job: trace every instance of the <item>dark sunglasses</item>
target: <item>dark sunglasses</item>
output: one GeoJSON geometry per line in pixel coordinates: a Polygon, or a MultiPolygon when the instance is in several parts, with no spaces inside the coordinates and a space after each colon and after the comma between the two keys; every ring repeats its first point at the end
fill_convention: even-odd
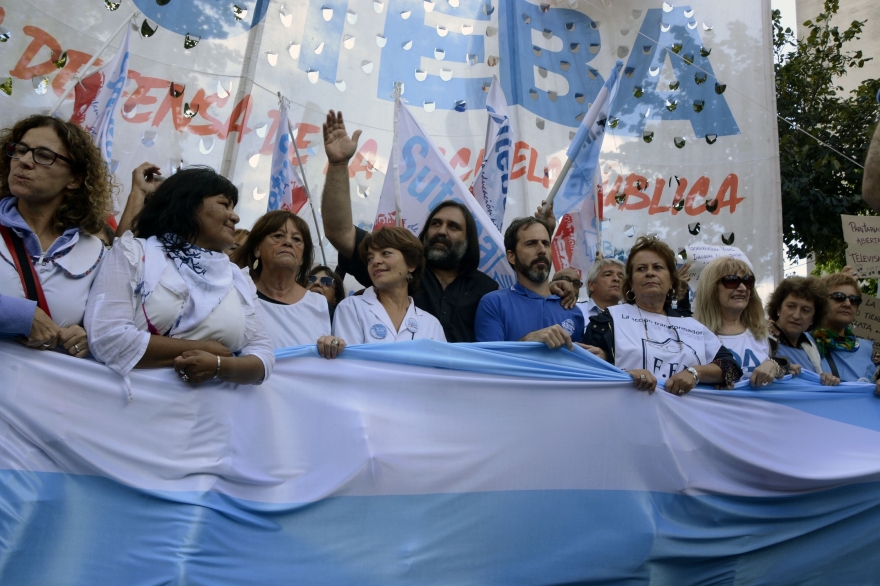
{"type": "Polygon", "coordinates": [[[756,280],[754,275],[741,276],[737,275],[727,275],[722,277],[719,281],[726,289],[737,289],[742,283],[749,290],[753,290],[756,280]]]}
{"type": "Polygon", "coordinates": [[[74,161],[47,148],[41,147],[29,147],[25,144],[21,143],[6,143],[6,153],[8,157],[18,160],[25,156],[28,152],[32,152],[33,161],[42,166],[50,166],[59,158],[68,163],[71,167],[75,166],[74,161]]]}
{"type": "Polygon", "coordinates": [[[319,282],[323,286],[331,287],[335,285],[335,280],[331,277],[325,276],[319,277],[315,275],[310,275],[308,279],[309,284],[314,284],[319,282]]]}
{"type": "Polygon", "coordinates": [[[848,299],[853,306],[858,307],[862,302],[862,297],[858,295],[847,295],[841,292],[834,292],[829,294],[829,298],[837,302],[842,303],[848,299]]]}
{"type": "Polygon", "coordinates": [[[567,276],[557,276],[559,277],[554,277],[553,282],[562,280],[571,283],[576,289],[580,289],[584,283],[578,279],[573,279],[567,276]]]}

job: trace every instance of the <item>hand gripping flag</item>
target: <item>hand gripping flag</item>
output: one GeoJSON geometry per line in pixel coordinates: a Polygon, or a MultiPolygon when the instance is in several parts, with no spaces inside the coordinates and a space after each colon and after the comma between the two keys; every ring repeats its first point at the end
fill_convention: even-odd
{"type": "Polygon", "coordinates": [[[392,151],[380,198],[374,230],[396,224],[398,206],[401,213],[401,224],[417,236],[421,233],[428,215],[441,202],[451,200],[461,203],[469,209],[476,222],[481,256],[479,270],[494,279],[503,287],[512,286],[515,281],[513,270],[507,261],[501,234],[478,201],[469,191],[433,142],[402,101],[398,100],[396,107],[398,120],[395,146],[392,151]]]}
{"type": "Polygon", "coordinates": [[[585,116],[566,154],[568,159],[565,166],[570,166],[570,171],[566,174],[561,174],[548,200],[553,203],[555,213],[558,218],[579,207],[585,198],[592,199],[594,179],[610,109],[616,93],[620,71],[623,65],[623,61],[618,61],[614,67],[599,94],[585,116]]]}
{"type": "Polygon", "coordinates": [[[473,183],[472,191],[498,230],[502,231],[507,195],[510,164],[510,153],[512,142],[512,135],[505,96],[497,77],[493,77],[487,100],[488,122],[485,148],[481,164],[473,183]]]}
{"type": "Polygon", "coordinates": [[[303,207],[308,200],[308,196],[291,157],[293,156],[287,102],[282,105],[272,160],[270,194],[267,206],[267,212],[282,209],[297,214],[303,207]]]}

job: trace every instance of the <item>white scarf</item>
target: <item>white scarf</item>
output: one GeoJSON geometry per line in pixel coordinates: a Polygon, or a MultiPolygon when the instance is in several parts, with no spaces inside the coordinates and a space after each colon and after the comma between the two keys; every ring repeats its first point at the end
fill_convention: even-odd
{"type": "Polygon", "coordinates": [[[234,285],[247,305],[253,305],[252,294],[247,280],[238,267],[233,264],[225,253],[212,251],[193,245],[188,245],[180,252],[166,252],[166,242],[171,242],[178,237],[166,234],[163,238],[151,237],[146,240],[144,246],[144,277],[139,289],[144,303],[156,287],[167,264],[166,259],[170,257],[186,286],[186,290],[172,291],[185,299],[183,306],[172,327],[166,334],[172,336],[176,333],[189,331],[200,325],[225,297],[234,285]]]}

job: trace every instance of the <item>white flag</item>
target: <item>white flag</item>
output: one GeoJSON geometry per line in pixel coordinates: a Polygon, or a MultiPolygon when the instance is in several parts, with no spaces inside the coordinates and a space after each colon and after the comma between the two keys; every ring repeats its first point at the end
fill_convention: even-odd
{"type": "Polygon", "coordinates": [[[443,201],[452,200],[464,204],[471,212],[475,219],[479,236],[480,260],[479,270],[494,279],[503,287],[511,287],[515,281],[515,275],[506,258],[502,235],[421,126],[402,102],[398,101],[397,109],[398,121],[397,152],[392,152],[380,198],[374,230],[387,226],[394,226],[396,222],[396,192],[400,193],[400,207],[403,225],[418,237],[430,212],[443,201]],[[398,163],[398,176],[393,171],[395,162],[398,163]]]}
{"type": "Polygon", "coordinates": [[[485,148],[483,158],[473,184],[472,191],[498,230],[502,231],[507,196],[510,164],[510,154],[512,142],[512,135],[505,96],[497,77],[493,76],[493,80],[487,98],[488,123],[485,148]]]}
{"type": "Polygon", "coordinates": [[[281,209],[297,214],[308,200],[307,193],[292,161],[293,151],[289,124],[287,103],[285,100],[281,110],[271,168],[270,193],[266,212],[281,209]]]}

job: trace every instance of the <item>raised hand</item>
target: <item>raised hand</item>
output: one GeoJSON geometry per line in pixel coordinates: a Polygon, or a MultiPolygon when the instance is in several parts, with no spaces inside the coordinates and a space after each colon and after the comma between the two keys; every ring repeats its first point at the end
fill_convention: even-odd
{"type": "Polygon", "coordinates": [[[323,134],[326,153],[330,164],[347,163],[356,152],[359,138],[361,134],[360,130],[355,131],[350,137],[347,133],[343,119],[343,113],[330,110],[327,115],[326,121],[323,125],[323,134]]]}

